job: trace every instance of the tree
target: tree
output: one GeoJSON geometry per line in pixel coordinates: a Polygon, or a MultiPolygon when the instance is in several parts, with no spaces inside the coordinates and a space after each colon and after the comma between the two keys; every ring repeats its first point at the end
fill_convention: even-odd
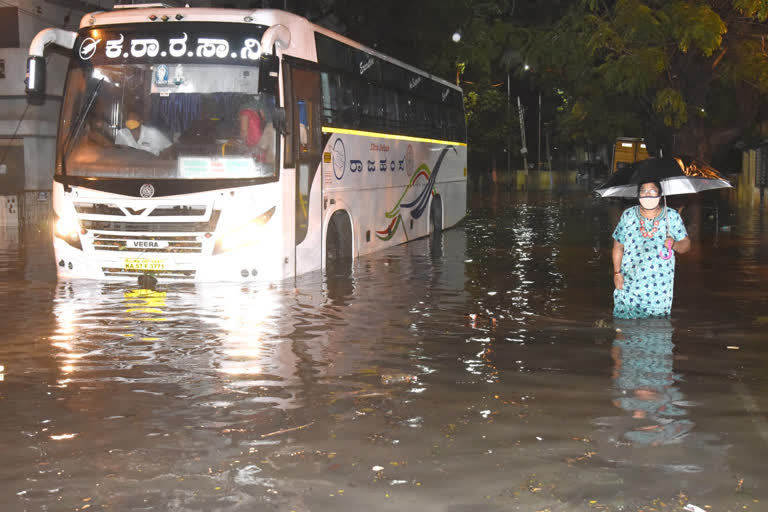
{"type": "Polygon", "coordinates": [[[533,31],[526,51],[529,58],[541,71],[538,79],[561,90],[569,106],[561,122],[577,138],[607,141],[619,135],[641,135],[667,150],[707,159],[716,159],[737,140],[746,138],[766,110],[765,94],[768,90],[768,51],[765,46],[766,26],[762,24],[768,14],[768,0],[647,0],[619,0],[615,1],[583,0],[545,30],[533,31]]]}
{"type": "MultiPolygon", "coordinates": [[[[519,149],[519,136],[513,131],[515,116],[509,113],[506,94],[492,84],[484,83],[478,85],[473,91],[465,91],[465,111],[467,122],[468,143],[471,160],[475,169],[491,169],[506,168],[506,157],[504,152],[507,148],[507,137],[512,137],[512,148],[519,149]],[[503,162],[498,160],[503,155],[503,162]]],[[[516,169],[519,164],[519,158],[515,157],[513,163],[516,169]]]]}

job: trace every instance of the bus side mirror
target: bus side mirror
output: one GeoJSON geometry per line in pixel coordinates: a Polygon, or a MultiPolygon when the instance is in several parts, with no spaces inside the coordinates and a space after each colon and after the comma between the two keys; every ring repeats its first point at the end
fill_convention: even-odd
{"type": "Polygon", "coordinates": [[[27,69],[25,81],[25,91],[27,99],[30,104],[38,105],[43,103],[45,97],[46,87],[46,68],[44,56],[32,56],[27,59],[27,69]]]}
{"type": "Polygon", "coordinates": [[[262,54],[259,61],[259,72],[258,93],[267,93],[274,96],[278,94],[279,59],[276,55],[270,54],[262,54]]]}

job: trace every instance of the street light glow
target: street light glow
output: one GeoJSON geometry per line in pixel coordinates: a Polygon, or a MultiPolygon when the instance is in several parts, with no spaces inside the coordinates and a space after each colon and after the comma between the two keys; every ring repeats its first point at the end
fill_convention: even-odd
{"type": "Polygon", "coordinates": [[[453,42],[458,43],[461,39],[461,33],[458,31],[457,31],[453,33],[452,38],[453,42]]]}
{"type": "Polygon", "coordinates": [[[524,70],[527,71],[531,68],[530,67],[528,64],[524,64],[524,70]]]}

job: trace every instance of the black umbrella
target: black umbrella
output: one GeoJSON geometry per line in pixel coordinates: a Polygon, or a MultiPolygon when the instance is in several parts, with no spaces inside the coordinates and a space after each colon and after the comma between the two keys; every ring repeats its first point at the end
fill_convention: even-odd
{"type": "Polygon", "coordinates": [[[683,157],[678,158],[664,157],[662,158],[650,158],[636,163],[622,169],[613,174],[605,183],[594,191],[602,197],[637,197],[638,185],[648,182],[656,181],[662,184],[663,196],[701,192],[701,191],[720,188],[730,188],[731,184],[720,175],[716,170],[701,162],[683,157]]]}

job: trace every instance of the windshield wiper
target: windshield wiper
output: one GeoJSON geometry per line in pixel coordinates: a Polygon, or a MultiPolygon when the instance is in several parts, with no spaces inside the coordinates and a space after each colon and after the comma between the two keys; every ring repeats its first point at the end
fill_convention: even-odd
{"type": "Polygon", "coordinates": [[[64,154],[62,158],[62,174],[66,176],[66,162],[78,138],[86,117],[94,103],[99,90],[104,80],[102,77],[96,85],[78,114],[75,119],[73,130],[64,142],[64,154]]]}

